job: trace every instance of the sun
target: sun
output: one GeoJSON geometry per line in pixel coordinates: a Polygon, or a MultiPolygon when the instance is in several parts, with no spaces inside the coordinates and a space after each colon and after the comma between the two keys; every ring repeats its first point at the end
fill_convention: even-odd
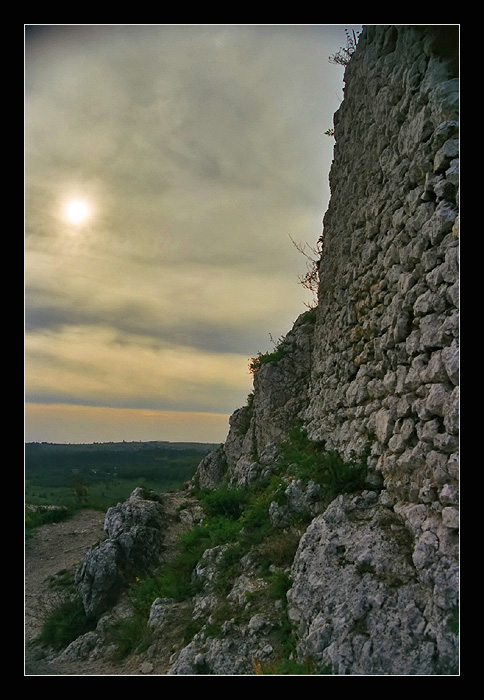
{"type": "Polygon", "coordinates": [[[70,223],[78,225],[82,224],[90,217],[91,211],[89,205],[85,201],[78,199],[73,199],[68,201],[65,207],[65,214],[66,218],[70,223]]]}

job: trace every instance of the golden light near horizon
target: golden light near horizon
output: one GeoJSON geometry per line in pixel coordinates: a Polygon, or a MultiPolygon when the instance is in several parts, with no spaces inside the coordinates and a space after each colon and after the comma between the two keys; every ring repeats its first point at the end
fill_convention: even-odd
{"type": "Polygon", "coordinates": [[[72,224],[79,225],[87,221],[90,217],[92,213],[90,206],[85,200],[79,199],[71,199],[66,204],[64,210],[64,214],[67,220],[72,224]]]}

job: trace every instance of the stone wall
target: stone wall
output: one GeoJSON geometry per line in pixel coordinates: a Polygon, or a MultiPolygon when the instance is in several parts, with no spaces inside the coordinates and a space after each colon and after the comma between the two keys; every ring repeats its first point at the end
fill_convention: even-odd
{"type": "Polygon", "coordinates": [[[335,117],[335,147],[330,179],[332,197],[324,221],[319,293],[308,407],[304,416],[310,437],[346,454],[371,443],[371,470],[382,485],[377,502],[362,506],[342,497],[316,520],[303,538],[293,569],[295,584],[290,594],[293,619],[300,625],[301,649],[314,654],[345,673],[432,673],[455,671],[458,586],[458,428],[459,394],[458,113],[459,87],[455,72],[455,33],[449,28],[443,38],[438,27],[366,27],[345,73],[345,99],[335,117]],[[390,585],[391,572],[403,571],[410,565],[397,587],[390,585]],[[365,632],[353,632],[364,619],[365,632]],[[374,640],[382,639],[379,656],[374,640]],[[397,537],[403,528],[409,539],[397,537]],[[392,522],[392,531],[380,523],[392,522]],[[379,537],[385,548],[375,546],[379,537]]]}
{"type": "Polygon", "coordinates": [[[239,483],[251,482],[274,455],[274,447],[298,418],[303,420],[310,438],[347,456],[371,444],[370,466],[376,483],[383,482],[386,502],[414,514],[416,505],[424,505],[453,530],[458,524],[458,494],[459,323],[458,130],[459,84],[456,75],[457,36],[454,27],[366,26],[345,72],[344,100],[334,118],[335,146],[330,178],[331,200],[324,218],[318,307],[309,315],[303,313],[281,343],[282,359],[262,365],[254,377],[254,394],[251,404],[234,413],[225,445],[207,460],[215,480],[202,468],[199,476],[214,485],[228,470],[239,483]]]}
{"type": "Polygon", "coordinates": [[[353,449],[359,451],[366,442],[372,443],[373,468],[383,476],[387,502],[402,503],[413,513],[420,504],[441,515],[445,524],[454,527],[457,523],[458,382],[458,286],[458,111],[459,89],[453,62],[439,49],[439,28],[368,26],[345,72],[345,100],[336,114],[334,159],[330,175],[331,201],[324,219],[323,246],[309,405],[305,418],[310,436],[346,453],[353,449]]]}

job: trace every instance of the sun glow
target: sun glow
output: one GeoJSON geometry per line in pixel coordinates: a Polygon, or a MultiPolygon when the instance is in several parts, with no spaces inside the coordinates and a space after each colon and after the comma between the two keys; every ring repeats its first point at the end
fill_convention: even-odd
{"type": "Polygon", "coordinates": [[[87,203],[83,200],[73,199],[68,202],[65,207],[65,215],[68,221],[71,223],[78,225],[86,221],[90,216],[91,212],[89,207],[87,203]]]}

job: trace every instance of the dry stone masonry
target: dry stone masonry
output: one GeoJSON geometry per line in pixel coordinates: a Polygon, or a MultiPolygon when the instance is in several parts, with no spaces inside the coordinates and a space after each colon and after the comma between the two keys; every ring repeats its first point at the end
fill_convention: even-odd
{"type": "MultiPolygon", "coordinates": [[[[416,580],[425,589],[424,602],[413,601],[424,615],[420,626],[435,658],[449,658],[450,633],[444,642],[440,632],[448,627],[457,607],[458,458],[459,340],[458,111],[459,89],[453,60],[457,47],[453,30],[423,27],[367,27],[345,72],[345,100],[335,116],[335,154],[330,176],[332,196],[325,218],[309,404],[305,417],[310,436],[345,452],[359,448],[369,440],[372,446],[372,469],[383,479],[379,503],[400,516],[411,539],[409,550],[416,580]]],[[[428,672],[417,661],[414,671],[428,672]]],[[[319,604],[323,611],[328,601],[324,595],[319,604]]]]}

